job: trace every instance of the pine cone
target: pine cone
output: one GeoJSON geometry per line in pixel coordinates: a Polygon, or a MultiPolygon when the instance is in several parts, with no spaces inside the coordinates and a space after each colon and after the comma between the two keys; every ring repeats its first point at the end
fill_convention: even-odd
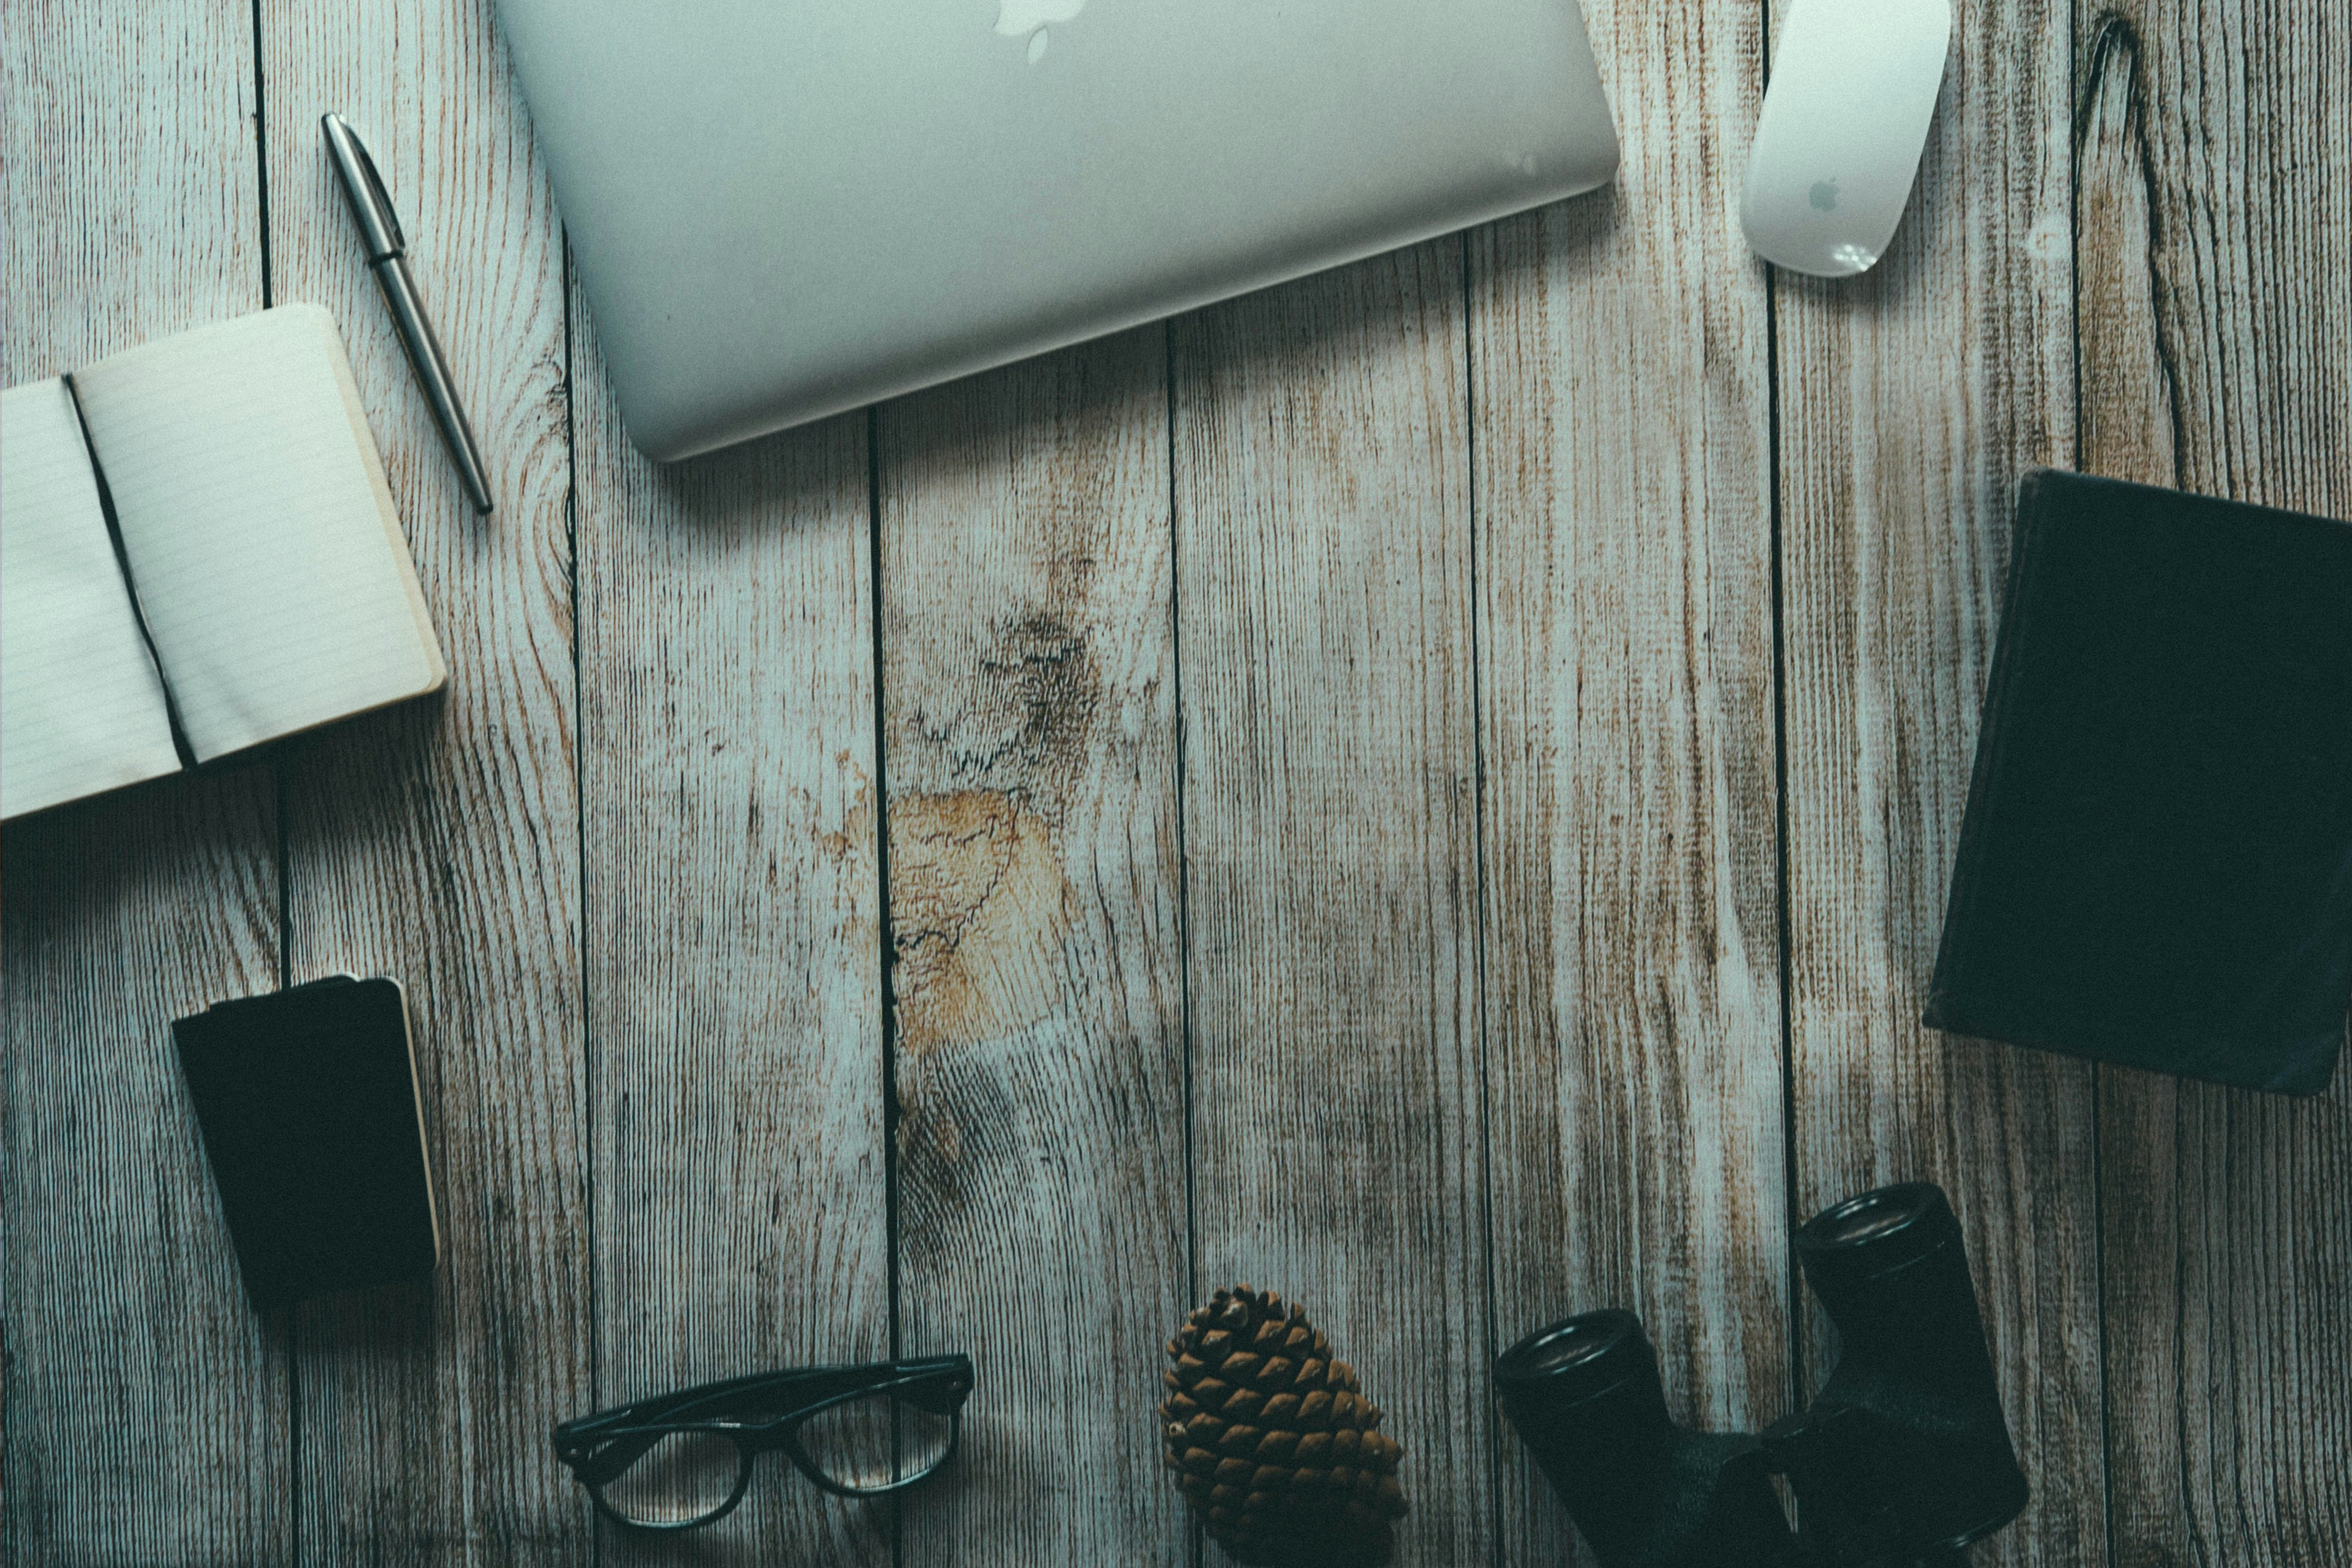
{"type": "Polygon", "coordinates": [[[1392,1521],[1408,1511],[1396,1471],[1402,1449],[1378,1429],[1382,1412],[1360,1396],[1354,1369],[1331,1358],[1330,1347],[1299,1306],[1242,1284],[1193,1312],[1167,1348],[1175,1366],[1163,1376],[1169,1396],[1160,1406],[1166,1462],[1213,1538],[1241,1564],[1301,1568],[1381,1563],[1391,1554],[1392,1521]]]}

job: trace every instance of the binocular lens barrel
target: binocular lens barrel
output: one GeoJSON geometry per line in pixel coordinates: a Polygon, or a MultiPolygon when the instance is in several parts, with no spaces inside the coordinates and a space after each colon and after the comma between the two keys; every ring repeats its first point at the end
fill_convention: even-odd
{"type": "Polygon", "coordinates": [[[1622,1334],[1612,1320],[1620,1314],[1601,1314],[1564,1321],[1527,1343],[1521,1363],[1515,1369],[1518,1376],[1528,1381],[1568,1375],[1574,1369],[1601,1362],[1613,1351],[1622,1351],[1622,1334]]]}
{"type": "Polygon", "coordinates": [[[1822,1463],[1795,1463],[1789,1474],[1807,1519],[1862,1515],[1892,1503],[1914,1542],[1950,1549],[1983,1536],[2016,1517],[2029,1490],[2011,1445],[1958,1218],[1940,1187],[1918,1183],[1882,1188],[1832,1207],[1800,1228],[1795,1244],[1804,1276],[1838,1330],[1839,1361],[1818,1403],[1868,1410],[1876,1437],[1859,1437],[1868,1450],[1822,1463]]]}
{"type": "Polygon", "coordinates": [[[1844,1246],[1857,1245],[1894,1232],[1917,1221],[1924,1210],[1921,1204],[1903,1195],[1890,1194],[1882,1190],[1846,1202],[1821,1216],[1813,1224],[1825,1243],[1844,1246]]]}
{"type": "Polygon", "coordinates": [[[1498,1358],[1494,1368],[1497,1396],[1504,1412],[1528,1444],[1550,1482],[1574,1510],[1579,1493],[1641,1484],[1643,1468],[1657,1460],[1674,1437],[1654,1349],[1634,1313],[1605,1311],[1570,1318],[1528,1336],[1498,1358]]]}
{"type": "Polygon", "coordinates": [[[1685,1430],[1667,1413],[1656,1355],[1633,1313],[1611,1310],[1569,1318],[1528,1336],[1495,1362],[1497,1401],[1604,1568],[1874,1568],[1956,1559],[1957,1549],[2015,1518],[2028,1492],[2010,1442],[1957,1217],[1939,1187],[1922,1183],[1882,1188],[1829,1207],[1798,1228],[1794,1246],[1805,1277],[1838,1331],[1838,1359],[1814,1402],[1759,1437],[1685,1430]],[[1785,1473],[1798,1500],[1801,1534],[1792,1534],[1769,1477],[1785,1473]]]}
{"type": "Polygon", "coordinates": [[[1605,1568],[1673,1568],[1703,1562],[1710,1568],[1767,1568],[1782,1562],[1790,1533],[1752,1437],[1693,1433],[1675,1425],[1667,1410],[1655,1353],[1633,1312],[1608,1310],[1568,1319],[1530,1335],[1497,1358],[1494,1371],[1498,1403],[1605,1568]]]}
{"type": "Polygon", "coordinates": [[[1916,1262],[1945,1253],[1956,1254],[1965,1273],[1964,1242],[1958,1222],[1941,1189],[1930,1184],[1914,1183],[1877,1189],[1837,1204],[1811,1218],[1796,1234],[1796,1247],[1809,1282],[1817,1289],[1843,1292],[1865,1282],[1884,1281],[1916,1262]]]}
{"type": "Polygon", "coordinates": [[[1655,1354],[1634,1314],[1621,1311],[1603,1311],[1565,1320],[1528,1336],[1496,1359],[1494,1373],[1498,1402],[1553,1488],[1604,1562],[1617,1550],[1620,1520],[1629,1523],[1643,1513],[1635,1500],[1664,1480],[1675,1428],[1667,1413],[1655,1354]]]}
{"type": "Polygon", "coordinates": [[[1885,1364],[1902,1366],[1913,1356],[1926,1356],[1946,1372],[1978,1406],[1998,1410],[1996,1390],[1959,1224],[1942,1191],[1930,1184],[1909,1184],[1870,1192],[1826,1209],[1798,1229],[1794,1243],[1804,1276],[1838,1329],[1842,1360],[1860,1354],[1902,1358],[1885,1364]]]}

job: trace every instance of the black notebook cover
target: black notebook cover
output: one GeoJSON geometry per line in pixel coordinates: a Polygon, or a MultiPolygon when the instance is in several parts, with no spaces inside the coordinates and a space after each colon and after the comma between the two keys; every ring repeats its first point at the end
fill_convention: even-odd
{"type": "Polygon", "coordinates": [[[403,993],[394,981],[338,976],[268,995],[223,1003],[173,1024],[174,1036],[226,1219],[249,1294],[260,1307],[431,1273],[438,1246],[403,993]]]}
{"type": "Polygon", "coordinates": [[[2027,476],[2019,497],[2014,551],[1938,960],[1925,1014],[1930,1027],[2220,1082],[2298,1093],[2318,1092],[2330,1082],[2352,998],[2352,525],[2056,471],[2027,476]]]}

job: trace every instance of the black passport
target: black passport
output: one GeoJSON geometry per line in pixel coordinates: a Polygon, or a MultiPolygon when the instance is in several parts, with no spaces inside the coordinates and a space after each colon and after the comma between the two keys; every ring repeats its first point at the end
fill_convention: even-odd
{"type": "Polygon", "coordinates": [[[213,1007],[172,1027],[242,1276],[254,1302],[266,1309],[307,1297],[430,1275],[440,1251],[404,996],[395,981],[345,975],[213,1007]]]}
{"type": "Polygon", "coordinates": [[[2294,1093],[2316,1093],[2330,1082],[2352,1001],[2352,525],[2060,472],[2028,475],[2019,495],[2013,555],[1944,931],[1925,1019],[1929,1027],[2218,1082],[2294,1093]]]}

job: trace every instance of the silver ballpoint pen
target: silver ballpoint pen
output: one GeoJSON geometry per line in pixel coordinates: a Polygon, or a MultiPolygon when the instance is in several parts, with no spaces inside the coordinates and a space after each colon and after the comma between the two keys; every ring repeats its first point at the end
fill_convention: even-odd
{"type": "Polygon", "coordinates": [[[339,114],[328,113],[321,118],[321,129],[343,192],[366,248],[368,264],[382,288],[407,356],[425,393],[471,502],[479,514],[494,509],[478,449],[453,383],[446,358],[421,306],[406,256],[404,236],[373,161],[349,124],[339,114]]]}

